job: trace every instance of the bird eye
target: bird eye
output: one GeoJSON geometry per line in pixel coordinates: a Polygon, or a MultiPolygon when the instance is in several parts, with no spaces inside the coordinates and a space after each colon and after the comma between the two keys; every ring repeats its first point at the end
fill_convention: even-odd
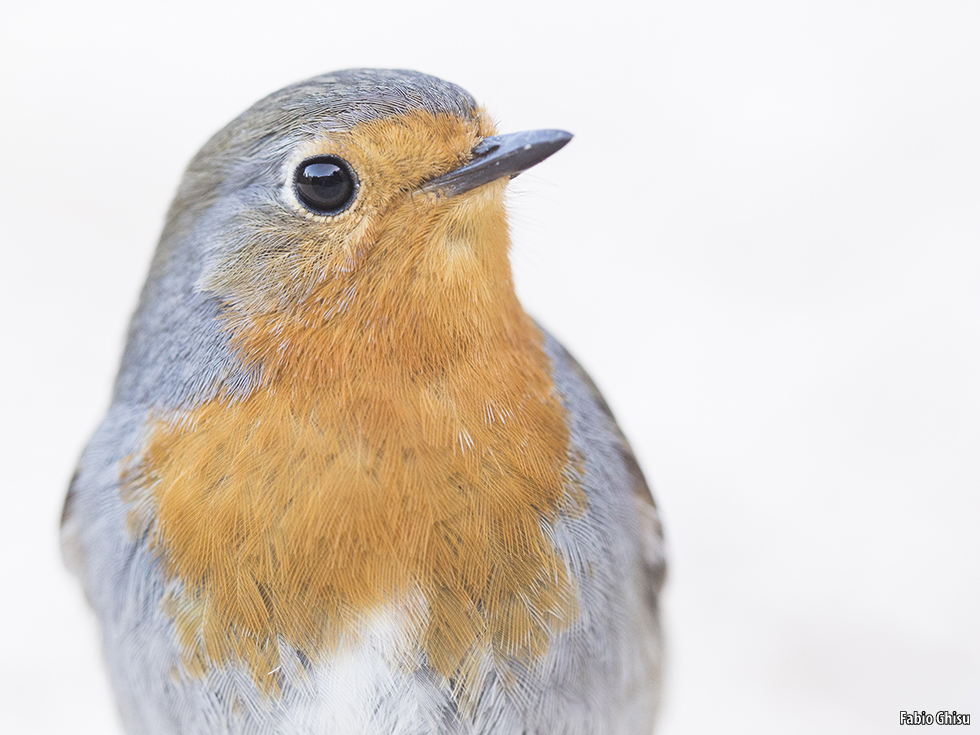
{"type": "Polygon", "coordinates": [[[313,157],[302,162],[296,169],[294,177],[294,186],[297,197],[307,209],[316,214],[327,215],[338,214],[348,208],[356,196],[358,185],[357,177],[348,163],[339,157],[329,155],[313,157]]]}

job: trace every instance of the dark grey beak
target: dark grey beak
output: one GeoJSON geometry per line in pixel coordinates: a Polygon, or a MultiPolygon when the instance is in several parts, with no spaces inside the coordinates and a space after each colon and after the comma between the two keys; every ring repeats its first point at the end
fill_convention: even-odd
{"type": "Polygon", "coordinates": [[[422,185],[418,191],[450,197],[463,193],[505,176],[513,177],[542,161],[560,149],[572,139],[572,134],[559,130],[536,130],[484,138],[472,151],[472,160],[460,167],[422,185]]]}

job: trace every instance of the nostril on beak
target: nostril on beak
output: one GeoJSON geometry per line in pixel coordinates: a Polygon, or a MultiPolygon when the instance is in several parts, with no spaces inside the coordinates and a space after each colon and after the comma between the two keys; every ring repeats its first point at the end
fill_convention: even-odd
{"type": "Polygon", "coordinates": [[[481,158],[491,154],[500,148],[500,143],[492,138],[485,138],[471,150],[471,154],[473,159],[481,158]]]}

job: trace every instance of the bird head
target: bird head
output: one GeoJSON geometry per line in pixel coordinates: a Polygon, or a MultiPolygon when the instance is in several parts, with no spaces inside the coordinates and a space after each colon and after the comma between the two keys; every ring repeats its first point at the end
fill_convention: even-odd
{"type": "Polygon", "coordinates": [[[219,310],[215,315],[238,356],[269,371],[285,365],[295,375],[298,362],[320,372],[371,359],[415,372],[448,360],[488,338],[500,338],[517,317],[510,270],[504,192],[508,180],[562,147],[572,136],[553,130],[497,136],[488,116],[463,89],[433,77],[409,71],[351,70],[321,76],[285,89],[263,99],[214,136],[190,164],[170,212],[152,280],[168,280],[184,294],[207,299],[219,310]]]}

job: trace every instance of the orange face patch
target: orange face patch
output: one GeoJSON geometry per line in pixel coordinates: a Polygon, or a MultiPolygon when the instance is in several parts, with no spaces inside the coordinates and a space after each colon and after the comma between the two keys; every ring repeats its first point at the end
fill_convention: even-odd
{"type": "Polygon", "coordinates": [[[414,645],[437,673],[453,681],[462,701],[478,695],[487,656],[504,666],[509,657],[528,663],[545,652],[552,635],[576,616],[576,586],[542,527],[581,506],[564,412],[555,394],[541,336],[515,298],[507,256],[508,236],[502,201],[503,181],[446,201],[408,195],[391,201],[354,267],[321,269],[317,285],[300,301],[250,302],[229,297],[223,317],[231,342],[245,361],[262,365],[261,385],[243,400],[221,396],[174,420],[158,420],[124,484],[168,579],[181,583],[171,606],[190,670],[240,659],[263,686],[276,686],[267,674],[277,668],[279,636],[314,660],[357,636],[373,612],[414,598],[425,601],[411,614],[414,645]]]}

